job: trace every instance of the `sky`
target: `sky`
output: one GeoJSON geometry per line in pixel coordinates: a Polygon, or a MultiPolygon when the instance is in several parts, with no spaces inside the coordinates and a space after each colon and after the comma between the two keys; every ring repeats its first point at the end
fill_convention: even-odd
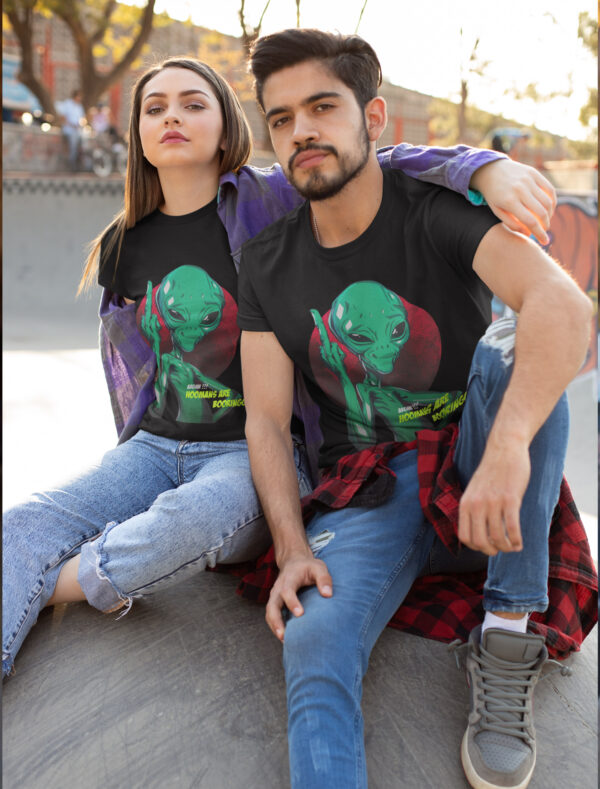
{"type": "MultiPolygon", "coordinates": [[[[488,64],[484,77],[470,76],[470,100],[475,106],[574,139],[586,139],[590,133],[578,121],[579,111],[587,100],[587,89],[597,83],[597,66],[594,58],[577,37],[578,15],[585,10],[595,18],[598,10],[594,0],[434,0],[367,0],[358,32],[374,47],[381,61],[384,76],[393,83],[434,96],[457,100],[461,77],[461,60],[465,63],[478,36],[478,55],[488,64]],[[527,100],[517,102],[504,92],[513,88],[522,89],[533,82],[544,97],[553,92],[571,92],[570,97],[557,97],[537,103],[527,100]]],[[[196,24],[239,37],[238,0],[157,0],[156,11],[166,10],[172,18],[190,18],[196,24]]],[[[300,25],[345,33],[354,33],[365,0],[301,0],[300,25]]],[[[260,33],[265,34],[296,25],[296,0],[271,0],[260,33]]],[[[246,0],[246,20],[257,25],[267,0],[246,0]]]]}

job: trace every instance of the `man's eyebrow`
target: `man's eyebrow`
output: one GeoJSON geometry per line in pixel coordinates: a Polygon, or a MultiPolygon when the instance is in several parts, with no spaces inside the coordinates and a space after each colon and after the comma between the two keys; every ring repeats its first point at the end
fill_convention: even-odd
{"type": "MultiPolygon", "coordinates": [[[[182,91],[177,95],[184,97],[190,95],[199,93],[205,95],[208,99],[211,96],[206,92],[202,90],[198,89],[187,89],[189,90],[182,91]]],[[[167,93],[155,91],[148,94],[144,97],[144,101],[151,97],[158,97],[165,98],[167,93]]]]}
{"type": "MultiPolygon", "coordinates": [[[[305,106],[325,98],[337,98],[342,97],[340,93],[333,91],[323,91],[318,93],[317,93],[310,96],[300,102],[300,106],[305,106]]],[[[282,106],[273,108],[266,113],[265,117],[268,122],[272,116],[289,111],[290,107],[283,105],[282,106]]]]}

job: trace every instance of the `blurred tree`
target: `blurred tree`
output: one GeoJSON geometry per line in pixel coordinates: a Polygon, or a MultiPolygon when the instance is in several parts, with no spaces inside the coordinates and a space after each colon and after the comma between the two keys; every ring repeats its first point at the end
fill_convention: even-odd
{"type": "Polygon", "coordinates": [[[118,81],[134,63],[140,54],[151,32],[155,18],[154,11],[155,0],[148,0],[143,8],[122,5],[115,0],[5,0],[3,10],[18,40],[21,53],[21,67],[18,77],[38,98],[45,113],[56,115],[54,99],[50,89],[35,72],[34,61],[33,27],[35,14],[53,15],[61,19],[67,26],[75,44],[79,66],[79,84],[82,94],[82,102],[87,113],[114,82],[118,81]],[[101,71],[98,67],[98,60],[110,53],[110,64],[101,71]]]}
{"type": "Polygon", "coordinates": [[[38,98],[44,114],[56,115],[53,96],[50,91],[37,76],[34,69],[33,23],[34,14],[41,11],[40,5],[37,0],[5,0],[3,7],[3,29],[12,29],[19,43],[21,62],[17,78],[38,98]]]}
{"type": "MultiPolygon", "coordinates": [[[[457,133],[459,142],[467,142],[471,140],[472,136],[469,130],[469,125],[467,121],[467,108],[469,85],[469,81],[473,75],[483,77],[490,61],[482,60],[479,56],[477,51],[480,43],[480,37],[477,37],[472,47],[467,59],[461,59],[460,68],[460,97],[457,109],[457,133]]],[[[460,30],[461,44],[461,50],[464,50],[465,41],[462,26],[460,30]]]]}
{"type": "Polygon", "coordinates": [[[241,101],[254,99],[254,92],[252,88],[252,79],[246,68],[246,58],[244,46],[240,44],[240,40],[216,31],[209,31],[199,39],[196,55],[199,59],[207,63],[213,68],[224,76],[233,88],[241,101]]]}
{"type": "MultiPolygon", "coordinates": [[[[578,36],[582,41],[585,47],[590,50],[597,60],[598,55],[598,28],[596,20],[593,19],[588,12],[581,12],[579,16],[578,36]]],[[[598,89],[595,87],[589,89],[588,103],[580,110],[579,120],[584,126],[589,126],[592,118],[598,116],[598,89]]],[[[599,80],[600,78],[600,65],[599,67],[599,80]]]]}
{"type": "MultiPolygon", "coordinates": [[[[245,12],[245,0],[240,0],[240,5],[238,11],[238,15],[242,31],[241,37],[244,49],[245,55],[249,54],[253,42],[260,36],[260,32],[265,14],[270,4],[271,0],[267,0],[260,17],[257,26],[252,26],[246,21],[245,12]]],[[[297,0],[297,17],[299,17],[300,7],[300,0],[297,0]]]]}

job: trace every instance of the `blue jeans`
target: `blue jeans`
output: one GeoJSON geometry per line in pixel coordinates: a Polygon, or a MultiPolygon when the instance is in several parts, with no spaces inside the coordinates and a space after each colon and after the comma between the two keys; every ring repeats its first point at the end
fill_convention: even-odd
{"type": "MultiPolygon", "coordinates": [[[[354,508],[316,514],[306,532],[315,554],[326,563],[333,580],[333,597],[323,598],[314,586],[299,593],[305,612],[300,618],[288,617],[283,651],[287,690],[291,782],[293,789],[363,789],[367,784],[361,707],[362,681],[374,643],[407,594],[415,578],[431,563],[436,571],[465,570],[488,563],[488,578],[483,599],[486,610],[541,611],[547,607],[548,534],[553,509],[558,499],[568,435],[568,407],[564,396],[530,445],[532,473],[520,514],[524,543],[523,551],[490,557],[464,549],[457,560],[440,544],[419,505],[416,451],[397,456],[390,464],[397,476],[393,497],[376,509],[354,508]]],[[[478,345],[474,355],[455,459],[460,479],[465,486],[477,466],[512,369],[514,324],[503,321],[493,325],[478,345]]]]}
{"type": "Polygon", "coordinates": [[[62,132],[64,137],[67,139],[68,149],[68,159],[71,169],[76,170],[81,143],[81,130],[79,127],[63,126],[62,132]]]}
{"type": "MultiPolygon", "coordinates": [[[[218,563],[234,563],[258,557],[270,544],[270,537],[251,479],[246,442],[182,442],[139,431],[133,438],[106,453],[101,463],[58,489],[34,494],[25,502],[5,512],[3,519],[3,676],[9,672],[19,647],[52,594],[65,560],[81,552],[78,580],[89,603],[104,612],[123,604],[131,606],[132,600],[218,563]]],[[[297,443],[294,448],[301,496],[311,491],[303,451],[297,443]]]]}

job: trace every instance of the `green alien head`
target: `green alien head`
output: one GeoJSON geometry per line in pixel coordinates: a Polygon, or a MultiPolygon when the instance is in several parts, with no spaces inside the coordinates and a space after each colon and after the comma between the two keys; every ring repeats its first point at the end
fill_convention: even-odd
{"type": "Polygon", "coordinates": [[[371,281],[355,282],[345,289],[334,301],[331,308],[329,319],[330,328],[338,339],[359,357],[366,370],[380,375],[390,373],[399,355],[401,349],[408,339],[410,332],[406,309],[397,295],[379,283],[371,281]]]}
{"type": "Polygon", "coordinates": [[[221,287],[201,268],[193,266],[181,266],[170,273],[163,279],[157,293],[157,304],[161,315],[170,331],[174,346],[182,352],[191,351],[205,335],[213,331],[220,323],[225,302],[221,287]]]}

